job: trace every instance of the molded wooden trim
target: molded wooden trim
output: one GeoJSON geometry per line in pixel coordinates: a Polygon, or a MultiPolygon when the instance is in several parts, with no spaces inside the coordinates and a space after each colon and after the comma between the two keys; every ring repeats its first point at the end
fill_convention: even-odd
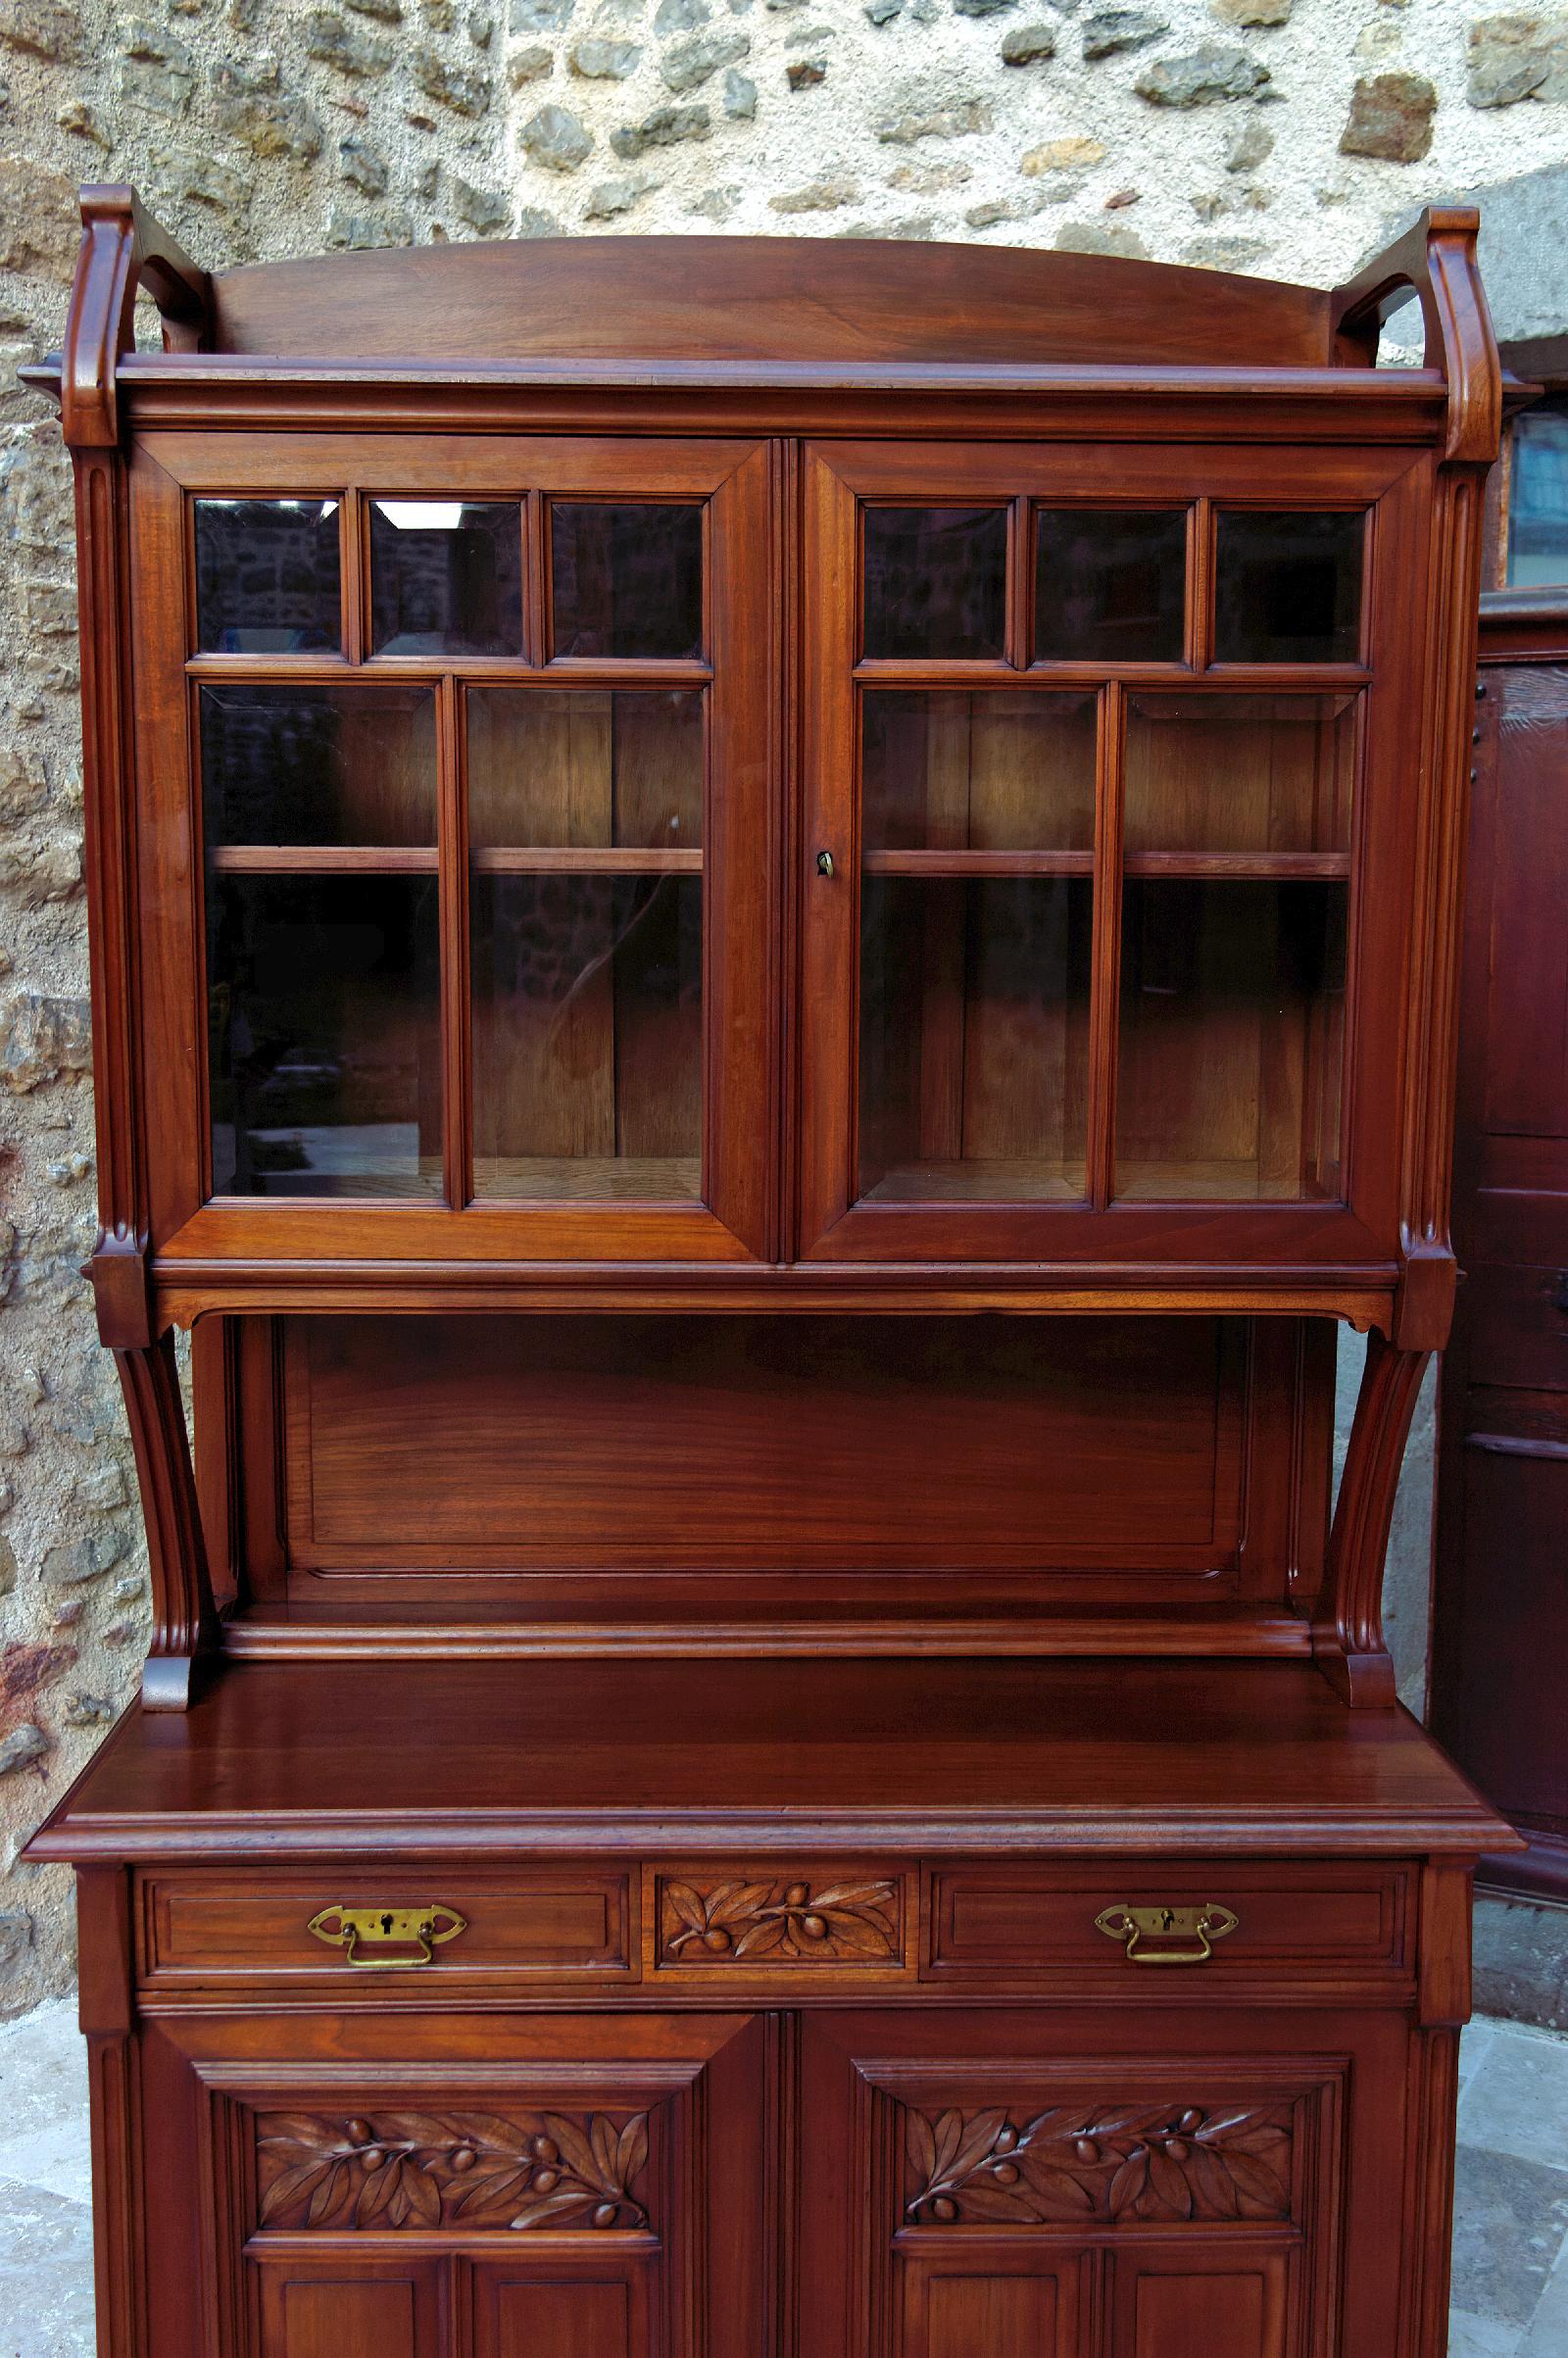
{"type": "Polygon", "coordinates": [[[1331,308],[1337,348],[1348,358],[1374,365],[1382,322],[1414,291],[1421,309],[1426,336],[1425,367],[1443,368],[1447,382],[1447,418],[1443,455],[1446,460],[1490,465],[1496,456],[1501,422],[1501,367],[1476,259],[1480,215],[1471,207],[1426,208],[1405,235],[1367,265],[1355,279],[1333,293],[1331,308]]]}
{"type": "Polygon", "coordinates": [[[1401,1350],[1375,1333],[1371,1336],[1331,1534],[1327,1577],[1313,1638],[1318,1662],[1337,1689],[1351,1705],[1393,1706],[1396,1699],[1392,1660],[1385,1646],[1382,1617],[1383,1573],[1399,1472],[1413,1411],[1431,1352],[1401,1350]]]}
{"type": "Polygon", "coordinates": [[[143,1701],[150,1710],[183,1710],[188,1706],[195,1659],[216,1645],[218,1626],[172,1333],[165,1332],[149,1345],[114,1349],[129,1424],[147,1537],[154,1613],[153,1640],[143,1677],[143,1701]]]}
{"type": "Polygon", "coordinates": [[[134,307],[143,284],[157,303],[164,325],[166,349],[198,351],[211,326],[210,281],[125,185],[87,185],[81,191],[82,237],[68,319],[61,372],[62,424],[66,443],[74,450],[117,446],[122,432],[116,379],[119,355],[134,350],[134,307]]]}

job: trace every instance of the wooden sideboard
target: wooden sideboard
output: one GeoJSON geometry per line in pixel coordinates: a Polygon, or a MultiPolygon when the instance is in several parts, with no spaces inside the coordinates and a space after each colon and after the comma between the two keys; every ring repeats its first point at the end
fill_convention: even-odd
{"type": "Polygon", "coordinates": [[[1320,291],[1087,257],[821,241],[556,240],[199,271],[124,190],[92,189],[57,393],[77,474],[102,1225],[91,1273],[136,1444],[158,1621],[142,1695],[30,1847],[77,1868],[104,2358],[1441,2358],[1472,1866],[1512,1838],[1396,1702],[1378,1602],[1394,1490],[1416,1389],[1451,1312],[1447,1139],[1481,501],[1501,397],[1467,212],[1435,212],[1350,288],[1320,291]],[[1334,1344],[1346,1320],[1370,1337],[1348,1462],[1330,1493],[1334,1344]],[[1381,318],[1414,293],[1428,325],[1421,368],[1376,368],[1381,318]],[[137,289],[160,305],[165,350],[131,348],[137,289]]]}

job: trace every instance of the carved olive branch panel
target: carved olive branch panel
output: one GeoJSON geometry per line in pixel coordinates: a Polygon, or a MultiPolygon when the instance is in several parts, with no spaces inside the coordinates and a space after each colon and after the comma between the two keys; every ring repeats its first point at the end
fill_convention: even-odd
{"type": "Polygon", "coordinates": [[[481,2113],[384,2112],[344,2119],[273,2112],[256,2117],[261,2225],[276,2229],[428,2229],[647,2228],[649,2218],[635,2186],[649,2159],[648,2115],[532,2113],[512,2119],[481,2113]]]}
{"type": "Polygon", "coordinates": [[[773,1957],[792,1962],[902,1962],[899,1888],[890,1881],[839,1883],[814,1888],[807,1881],[749,1882],[732,1879],[708,1888],[674,1880],[661,1884],[660,1961],[702,1966],[773,1957]]]}
{"type": "Polygon", "coordinates": [[[906,2114],[907,2196],[905,2215],[916,2226],[975,2222],[1036,2225],[1172,2220],[1284,2220],[1290,2218],[1294,2114],[1291,2107],[1205,2110],[1159,2105],[1085,2113],[1057,2106],[1018,2123],[1002,2106],[967,2115],[953,2108],[934,2118],[910,2109],[906,2114]]]}

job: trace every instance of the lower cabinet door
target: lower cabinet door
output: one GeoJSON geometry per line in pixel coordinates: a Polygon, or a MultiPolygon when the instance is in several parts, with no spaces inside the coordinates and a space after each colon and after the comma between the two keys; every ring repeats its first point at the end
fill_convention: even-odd
{"type": "Polygon", "coordinates": [[[762,2333],[764,2254],[775,2248],[764,2215],[767,2039],[761,2019],[709,2014],[425,2017],[421,2016],[161,2017],[140,2038],[149,2341],[158,2358],[755,2358],[762,2333]]]}
{"type": "Polygon", "coordinates": [[[1416,2242],[1432,2231],[1414,2190],[1427,2177],[1410,2145],[1411,2034],[1397,2013],[1196,2011],[1165,2005],[1146,2010],[826,2013],[807,2017],[802,2034],[801,2350],[830,2358],[1355,2358],[1408,2348],[1400,2286],[1419,2272],[1416,2242]]]}

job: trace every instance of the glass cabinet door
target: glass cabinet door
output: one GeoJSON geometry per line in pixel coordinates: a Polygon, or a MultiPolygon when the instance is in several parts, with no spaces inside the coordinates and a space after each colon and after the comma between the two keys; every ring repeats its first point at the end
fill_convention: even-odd
{"type": "Polygon", "coordinates": [[[1387,1124],[1350,1137],[1357,1044],[1371,1071],[1397,1024],[1394,958],[1355,965],[1356,912],[1371,880],[1404,907],[1399,805],[1415,773],[1410,747],[1383,740],[1376,686],[1395,661],[1373,606],[1371,549],[1408,528],[1407,460],[1363,460],[1360,471],[1298,452],[1270,475],[1243,452],[991,449],[920,455],[819,447],[808,470],[807,579],[827,585],[808,635],[801,1250],[823,1257],[1052,1259],[1139,1253],[1200,1259],[1366,1253],[1391,1223],[1395,1177],[1387,1124]]]}
{"type": "MultiPolygon", "coordinates": [[[[773,720],[767,703],[773,582],[736,553],[767,542],[767,454],[754,447],[465,440],[416,456],[409,443],[277,437],[182,445],[181,476],[140,486],[147,547],[184,535],[193,591],[181,640],[167,599],[145,604],[150,671],[187,698],[193,772],[186,807],[199,849],[205,1037],[191,1040],[193,1086],[173,1124],[185,1154],[160,1181],[169,1206],[234,1236],[246,1206],[266,1198],[307,1253],[332,1230],[299,1224],[332,1205],[376,1217],[377,1250],[522,1257],[733,1258],[768,1253],[777,1125],[768,1073],[773,720]]],[[[170,914],[171,973],[185,958],[170,914]]]]}

